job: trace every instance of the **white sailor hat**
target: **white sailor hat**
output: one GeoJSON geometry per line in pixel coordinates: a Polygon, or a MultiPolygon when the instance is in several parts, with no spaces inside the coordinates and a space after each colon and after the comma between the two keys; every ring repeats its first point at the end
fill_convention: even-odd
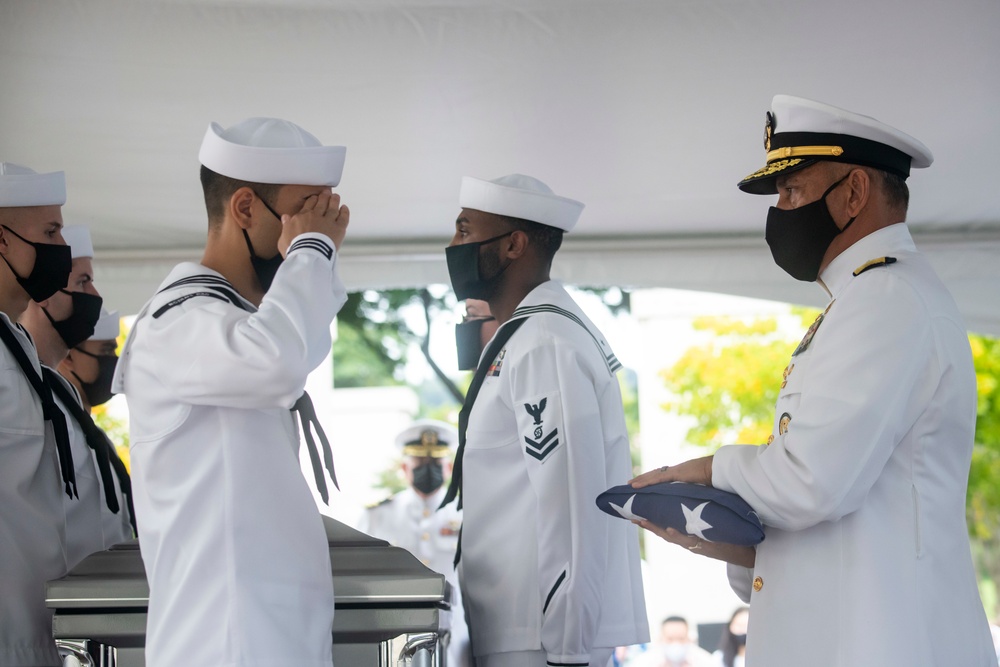
{"type": "Polygon", "coordinates": [[[396,445],[402,449],[404,455],[409,456],[442,458],[448,456],[452,447],[457,445],[458,437],[456,429],[449,424],[437,420],[425,419],[415,422],[399,434],[396,439],[396,445]]]}
{"type": "Polygon", "coordinates": [[[120,311],[109,312],[102,307],[100,317],[96,323],[94,333],[88,340],[99,340],[99,341],[116,339],[120,334],[120,311]]]}
{"type": "Polygon", "coordinates": [[[933,162],[933,156],[925,145],[911,136],[873,118],[819,102],[789,95],[776,95],[766,116],[764,143],[767,165],[739,181],[738,188],[752,194],[777,194],[775,180],[780,176],[802,169],[822,160],[872,167],[907,178],[911,168],[926,168],[933,162]]]}
{"type": "Polygon", "coordinates": [[[459,200],[460,207],[494,214],[518,218],[554,227],[569,232],[574,228],[584,207],[584,203],[556,195],[546,184],[535,178],[519,174],[513,174],[488,181],[470,177],[463,177],[459,200]]]}
{"type": "Polygon", "coordinates": [[[0,207],[26,207],[55,205],[62,206],[66,201],[65,176],[63,171],[39,174],[30,168],[7,162],[0,162],[0,207]]]}
{"type": "Polygon", "coordinates": [[[63,227],[62,234],[66,244],[70,246],[72,259],[83,258],[93,258],[94,254],[92,241],[88,227],[77,225],[63,227]]]}
{"type": "Polygon", "coordinates": [[[628,520],[646,520],[662,528],[670,527],[690,536],[696,536],[707,541],[752,546],[764,540],[763,527],[756,512],[738,495],[708,486],[678,482],[666,482],[635,489],[628,484],[612,487],[596,497],[597,507],[610,515],[628,520]]]}
{"type": "Polygon", "coordinates": [[[285,120],[270,118],[251,118],[225,129],[213,121],[206,132],[199,153],[200,163],[215,172],[234,179],[255,183],[325,186],[337,186],[340,182],[346,155],[346,146],[325,146],[313,135],[294,123],[285,120]]]}

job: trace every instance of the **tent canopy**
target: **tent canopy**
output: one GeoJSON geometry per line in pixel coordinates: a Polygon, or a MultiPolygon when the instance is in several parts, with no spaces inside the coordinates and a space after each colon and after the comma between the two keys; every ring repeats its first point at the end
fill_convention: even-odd
{"type": "Polygon", "coordinates": [[[774,266],[762,237],[765,215],[774,198],[741,194],[734,183],[763,164],[763,117],[775,92],[806,96],[873,116],[918,137],[936,154],[933,167],[912,174],[909,223],[917,240],[954,293],[971,329],[1000,335],[1000,166],[1000,4],[994,0],[575,0],[57,0],[4,0],[0,10],[0,158],[45,170],[67,171],[66,223],[90,225],[97,253],[97,285],[111,307],[134,313],[177,260],[198,258],[207,227],[198,179],[197,149],[210,120],[227,126],[249,116],[279,116],[301,124],[325,142],[349,147],[340,192],[353,211],[341,272],[350,288],[404,286],[448,281],[442,251],[452,233],[461,175],[491,178],[516,171],[542,178],[556,191],[588,205],[556,261],[556,274],[572,282],[591,285],[664,286],[821,304],[825,295],[817,286],[795,282],[774,266]]]}

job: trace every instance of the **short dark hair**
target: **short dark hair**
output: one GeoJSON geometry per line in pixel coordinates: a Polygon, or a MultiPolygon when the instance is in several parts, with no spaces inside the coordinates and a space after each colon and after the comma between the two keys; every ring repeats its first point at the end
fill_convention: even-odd
{"type": "Polygon", "coordinates": [[[660,626],[673,622],[679,622],[689,626],[687,619],[681,616],[676,615],[666,617],[662,622],[660,626]]]}
{"type": "Polygon", "coordinates": [[[564,233],[561,229],[533,221],[509,216],[498,215],[498,217],[520,231],[525,232],[532,244],[536,244],[545,259],[550,261],[561,246],[564,233]]]}
{"type": "Polygon", "coordinates": [[[282,185],[249,182],[231,178],[217,173],[202,165],[200,173],[200,178],[204,195],[206,208],[210,224],[220,221],[223,217],[226,203],[237,190],[244,187],[249,187],[260,197],[271,204],[277,196],[282,185]]]}

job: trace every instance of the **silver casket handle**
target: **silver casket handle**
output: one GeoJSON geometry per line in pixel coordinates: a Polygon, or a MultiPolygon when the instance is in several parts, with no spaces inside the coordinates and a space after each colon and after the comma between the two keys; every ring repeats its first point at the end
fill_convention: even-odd
{"type": "Polygon", "coordinates": [[[56,640],[56,644],[59,654],[62,667],[95,667],[95,664],[87,649],[86,642],[82,641],[56,640]]]}
{"type": "Polygon", "coordinates": [[[406,643],[398,655],[397,667],[441,667],[438,637],[437,633],[422,633],[408,636],[406,643]]]}

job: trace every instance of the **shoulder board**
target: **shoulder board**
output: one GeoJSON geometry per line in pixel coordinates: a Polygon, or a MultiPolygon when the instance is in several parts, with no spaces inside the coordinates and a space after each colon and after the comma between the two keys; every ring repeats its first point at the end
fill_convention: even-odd
{"type": "Polygon", "coordinates": [[[859,267],[852,273],[855,278],[870,269],[882,266],[886,266],[897,262],[896,258],[886,256],[870,260],[859,267]]]}
{"type": "Polygon", "coordinates": [[[384,505],[390,502],[393,498],[393,495],[378,502],[367,505],[365,509],[373,509],[384,505]]]}

